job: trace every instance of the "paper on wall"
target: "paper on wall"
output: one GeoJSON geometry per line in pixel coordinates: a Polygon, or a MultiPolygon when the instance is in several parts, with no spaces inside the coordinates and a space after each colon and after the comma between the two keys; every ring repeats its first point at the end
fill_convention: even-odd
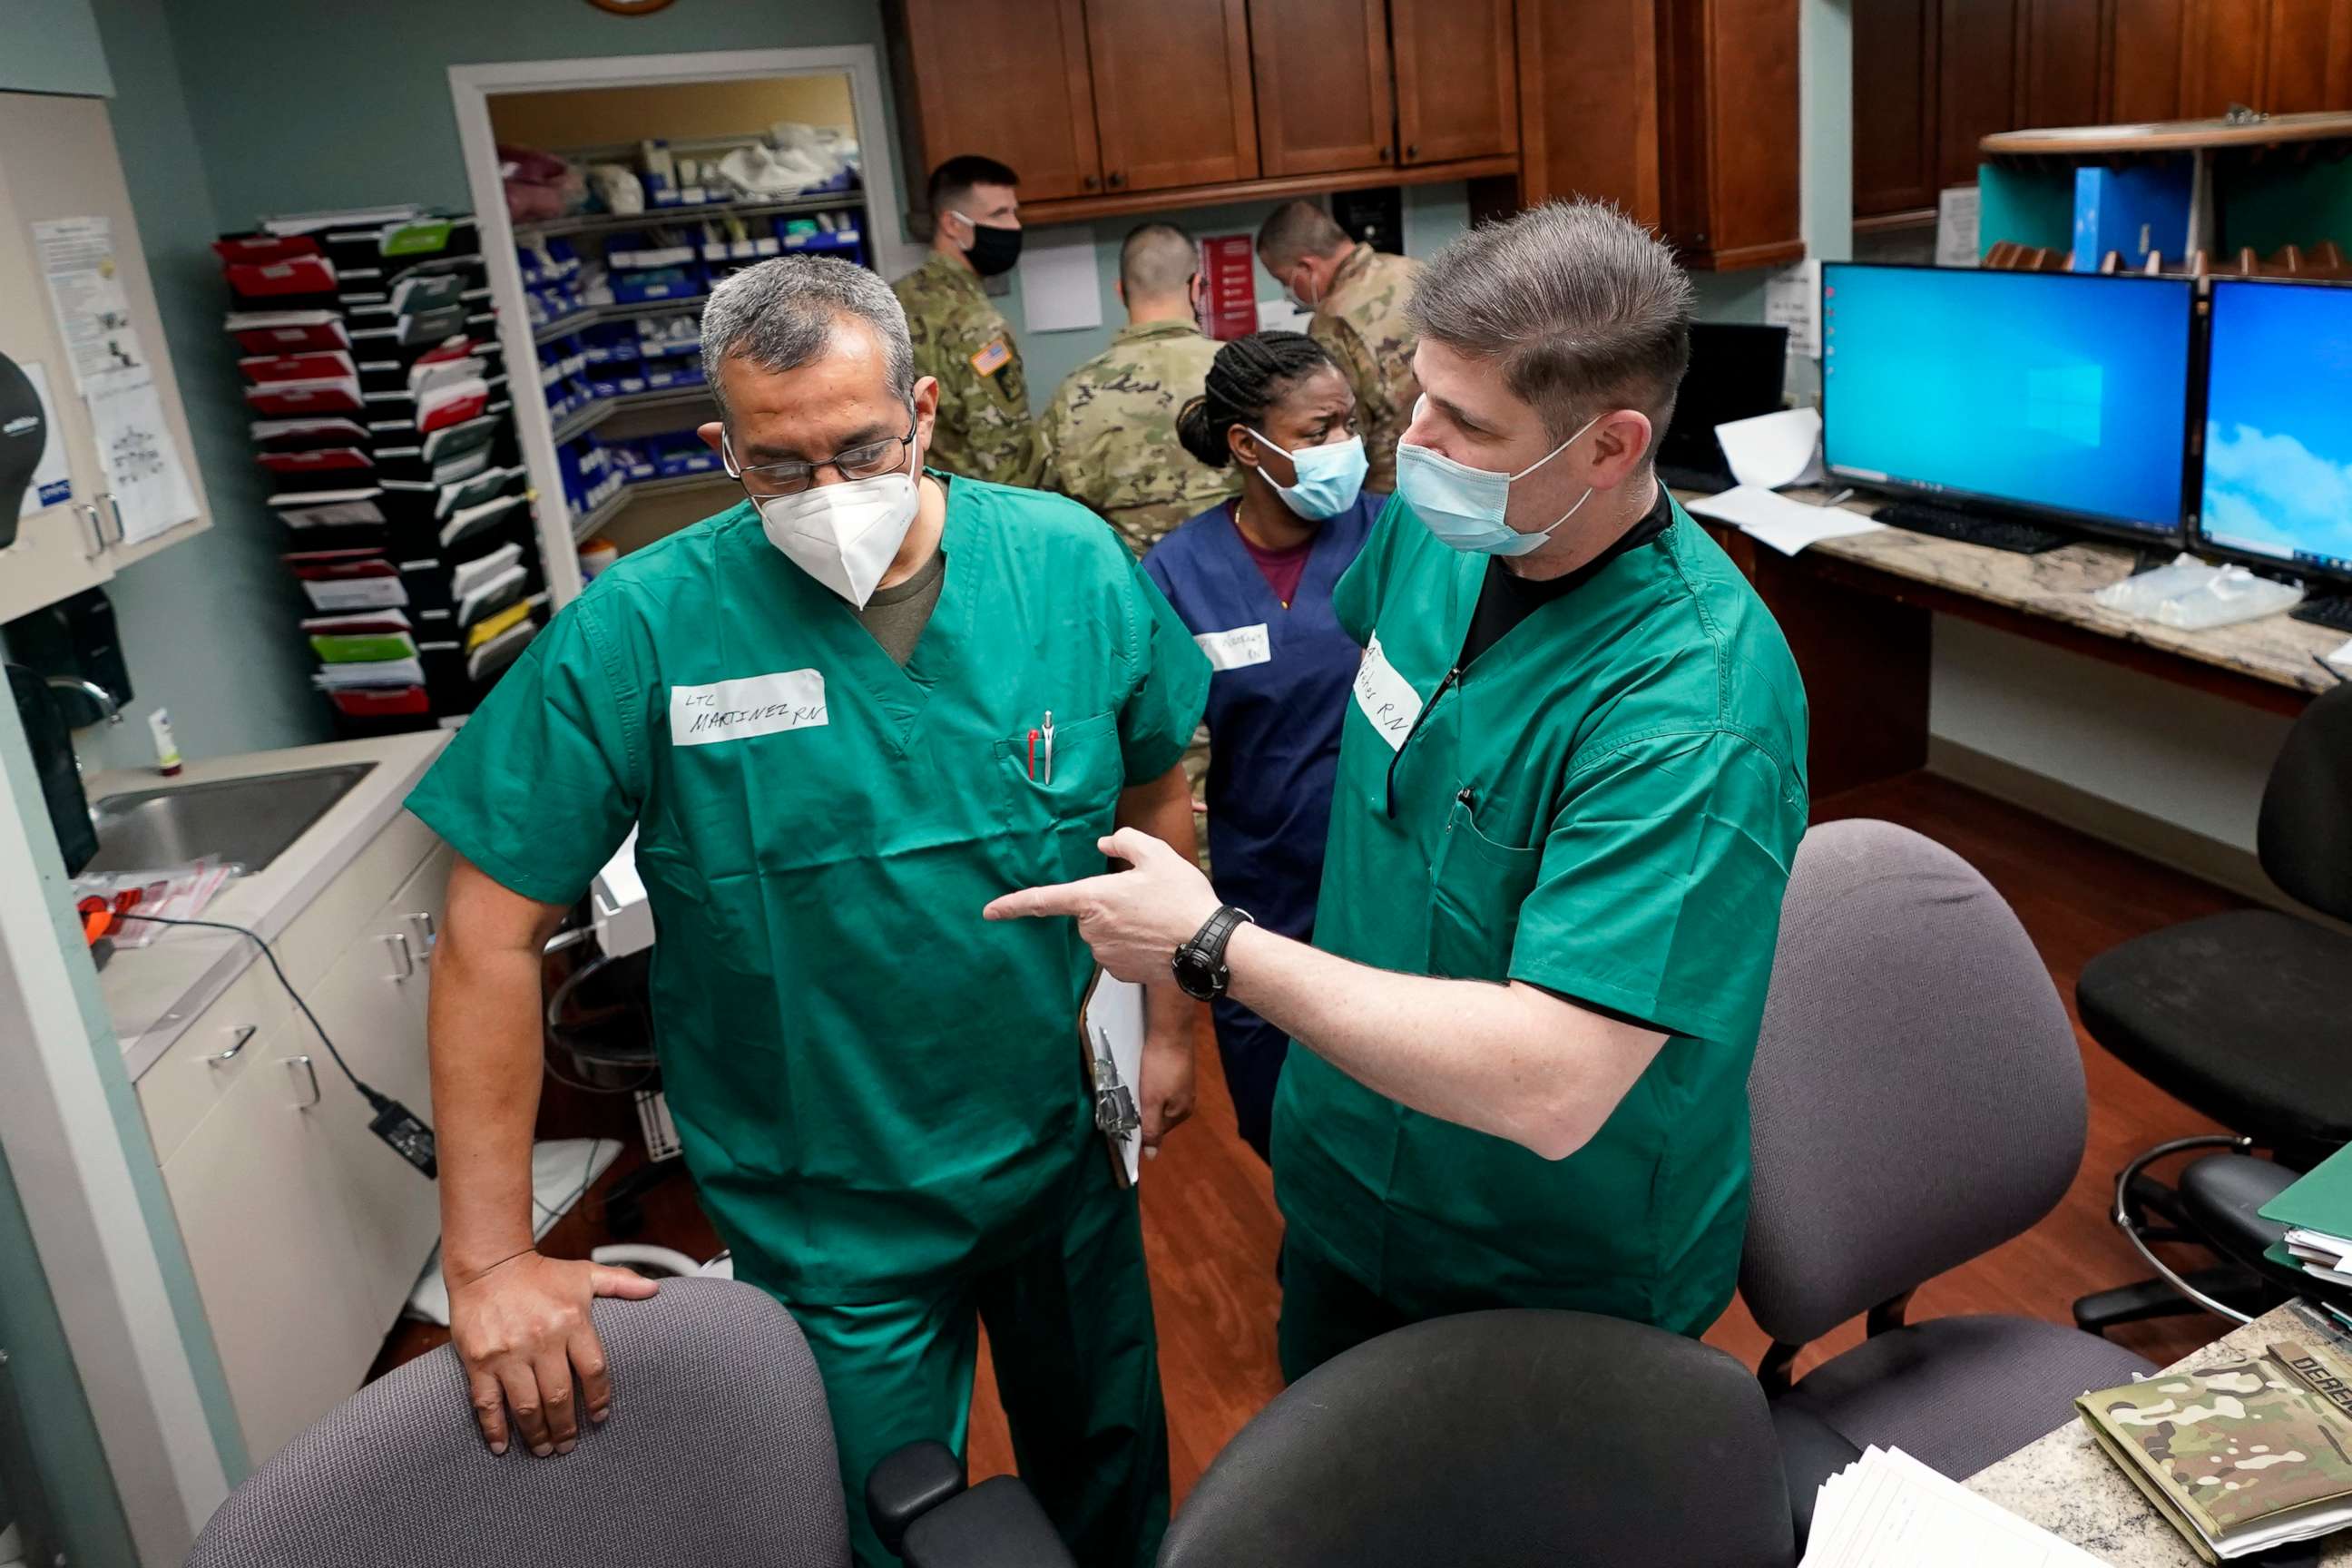
{"type": "Polygon", "coordinates": [[[1048,237],[1039,236],[1024,244],[1018,266],[1026,330],[1032,332],[1087,330],[1101,327],[1103,316],[1091,226],[1075,226],[1048,237]]]}
{"type": "Polygon", "coordinates": [[[1977,184],[1945,188],[1938,195],[1935,265],[1950,268],[1977,268],[1979,264],[1980,192],[1977,184]]]}
{"type": "Polygon", "coordinates": [[[128,300],[118,273],[109,217],[99,216],[36,221],[32,229],[77,389],[88,394],[91,378],[112,372],[144,367],[148,362],[130,314],[128,300]]]}
{"type": "Polygon", "coordinates": [[[1717,425],[1714,430],[1734,477],[1739,484],[1774,490],[1796,483],[1813,483],[1822,479],[1821,451],[1822,422],[1819,407],[1809,405],[1717,425]]]}
{"type": "Polygon", "coordinates": [[[24,363],[19,366],[34,388],[45,423],[44,443],[32,477],[20,503],[19,517],[25,517],[71,499],[70,468],[67,458],[54,398],[47,384],[45,369],[39,363],[24,363]]]}
{"type": "Polygon", "coordinates": [[[1820,262],[1809,258],[1773,274],[1766,282],[1764,308],[1766,323],[1789,328],[1788,353],[1818,360],[1822,353],[1820,328],[1820,262]]]}
{"type": "Polygon", "coordinates": [[[150,372],[142,367],[103,374],[85,380],[84,388],[107,488],[120,510],[122,542],[138,543],[197,518],[198,508],[176,440],[168,426],[150,372]]]}

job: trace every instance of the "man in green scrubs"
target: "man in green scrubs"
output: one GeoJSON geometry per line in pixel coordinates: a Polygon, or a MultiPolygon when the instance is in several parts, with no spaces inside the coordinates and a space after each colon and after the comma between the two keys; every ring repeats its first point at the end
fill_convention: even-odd
{"type": "Polygon", "coordinates": [[[1130,979],[1176,971],[1192,990],[1224,989],[1297,1038],[1276,1102],[1272,1163],[1287,1230],[1280,1355],[1291,1378],[1366,1338],[1432,1315],[1498,1306],[1576,1308],[1700,1333],[1733,1294],[1749,1184],[1746,1091],[1790,866],[1807,819],[1805,699],[1780,631],[1737,569],[1656,484],[1649,455],[1686,365],[1691,289],[1664,247],[1611,208],[1544,207],[1459,238],[1428,264],[1412,302],[1423,402],[1399,446],[1399,493],[1335,595],[1340,618],[1367,647],[1343,736],[1314,946],[1231,923],[1193,866],[1135,834],[1115,846],[1133,869],[997,900],[992,916],[1071,914],[1103,964],[1130,979]]]}
{"type": "MultiPolygon", "coordinates": [[[[432,988],[431,1043],[452,1326],[488,1442],[562,1453],[611,1406],[611,1381],[586,1310],[592,1295],[649,1293],[632,1275],[533,1252],[529,1153],[541,1071],[541,946],[632,828],[656,925],[651,1005],[667,1098],[702,1203],[748,1279],[792,1308],[825,1377],[859,1563],[889,1562],[865,1520],[864,1480],[888,1450],[919,1437],[964,1443],[980,1319],[986,1322],[1019,1468],[1083,1563],[1147,1565],[1165,1524],[1170,1478],[1150,1299],[1134,1193],[1118,1189],[1084,1091],[1076,1016],[1093,966],[1067,926],[985,926],[977,911],[1003,890],[1097,871],[1115,825],[1159,835],[1190,863],[1193,834],[1181,756],[1203,709],[1209,665],[1114,534],[1075,502],[923,470],[938,388],[916,374],[903,311],[878,277],[835,259],[782,258],[738,273],[711,296],[702,340],[722,419],[703,428],[751,499],[624,558],[538,635],[407,803],[459,850],[432,988]]],[[[1160,976],[1140,1086],[1148,1144],[1191,1110],[1192,1007],[1160,976]]]]}

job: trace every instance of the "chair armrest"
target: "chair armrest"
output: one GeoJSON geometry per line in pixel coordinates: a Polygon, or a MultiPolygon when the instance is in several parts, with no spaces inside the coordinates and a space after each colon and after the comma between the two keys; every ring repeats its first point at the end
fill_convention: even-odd
{"type": "Polygon", "coordinates": [[[935,1440],[922,1440],[907,1445],[885,1456],[869,1473],[866,1488],[866,1501],[870,1522],[886,1549],[902,1557],[907,1531],[919,1518],[965,1491],[967,1483],[964,1465],[947,1446],[935,1440]]]}
{"type": "Polygon", "coordinates": [[[1808,1410],[1786,1398],[1770,1405],[1770,1417],[1781,1451],[1782,1467],[1794,1530],[1796,1552],[1801,1557],[1807,1542],[1820,1484],[1862,1457],[1858,1447],[1808,1410]]]}
{"type": "Polygon", "coordinates": [[[906,1531],[901,1555],[909,1568],[1077,1568],[1076,1563],[1030,1490],[1017,1478],[998,1475],[958,1494],[916,1518],[906,1531]]]}

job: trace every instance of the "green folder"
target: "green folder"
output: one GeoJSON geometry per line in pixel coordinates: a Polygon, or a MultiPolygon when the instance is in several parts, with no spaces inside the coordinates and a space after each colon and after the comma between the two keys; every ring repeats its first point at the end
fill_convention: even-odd
{"type": "Polygon", "coordinates": [[[414,658],[418,650],[408,633],[318,634],[309,638],[313,648],[323,661],[331,663],[367,662],[414,658]]]}
{"type": "Polygon", "coordinates": [[[2258,1210],[2260,1216],[2292,1227],[2315,1231],[2332,1237],[2352,1238],[2352,1144],[2331,1155],[2258,1210]]]}

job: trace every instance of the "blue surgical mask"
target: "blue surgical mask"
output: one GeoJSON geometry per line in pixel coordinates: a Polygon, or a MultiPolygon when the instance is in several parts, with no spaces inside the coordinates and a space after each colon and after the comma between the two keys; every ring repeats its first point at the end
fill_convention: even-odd
{"type": "Polygon", "coordinates": [[[1285,487],[1260,469],[1289,510],[1301,518],[1315,521],[1328,520],[1349,509],[1357,500],[1369,464],[1360,435],[1344,441],[1286,451],[1255,430],[1244,426],[1261,445],[1291,459],[1297,483],[1285,487]]]}
{"type": "Polygon", "coordinates": [[[1510,484],[1540,468],[1598,423],[1598,416],[1536,462],[1515,475],[1478,468],[1454,461],[1427,447],[1400,441],[1397,450],[1397,491],[1432,533],[1451,547],[1470,553],[1518,557],[1538,551],[1551,533],[1591,499],[1591,489],[1565,513],[1542,531],[1521,532],[1505,521],[1510,484]]]}

